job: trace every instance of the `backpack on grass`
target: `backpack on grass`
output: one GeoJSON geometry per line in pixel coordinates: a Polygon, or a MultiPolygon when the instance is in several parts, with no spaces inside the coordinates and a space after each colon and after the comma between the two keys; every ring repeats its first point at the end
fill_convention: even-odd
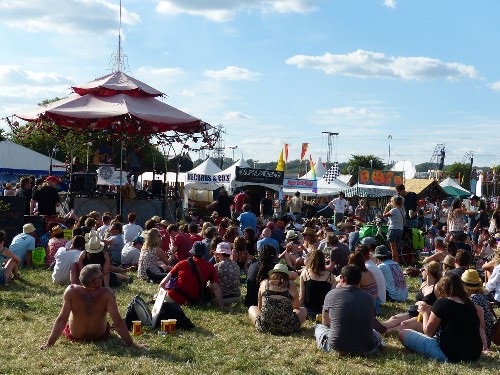
{"type": "Polygon", "coordinates": [[[143,326],[152,326],[152,314],[150,309],[145,301],[137,294],[132,300],[127,308],[127,312],[124,320],[129,331],[132,327],[132,321],[140,320],[143,326]]]}
{"type": "Polygon", "coordinates": [[[425,241],[423,232],[420,229],[416,228],[412,228],[411,231],[412,248],[415,250],[420,250],[424,249],[425,245],[425,241]]]}

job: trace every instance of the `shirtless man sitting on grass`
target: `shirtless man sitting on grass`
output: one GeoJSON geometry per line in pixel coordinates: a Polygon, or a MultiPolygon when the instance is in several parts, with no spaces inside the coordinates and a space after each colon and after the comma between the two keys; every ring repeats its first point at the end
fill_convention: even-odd
{"type": "Polygon", "coordinates": [[[91,264],[82,268],[79,278],[82,285],[71,284],[64,293],[64,302],[61,310],[55,322],[50,336],[46,343],[39,348],[46,349],[53,345],[62,334],[71,341],[103,341],[109,338],[110,331],[110,327],[107,321],[107,313],[110,314],[116,330],[127,346],[135,345],[141,347],[145,346],[135,344],[124,322],[119,313],[117,305],[113,291],[107,287],[102,287],[102,282],[103,274],[100,265],[96,264],[91,264]]]}

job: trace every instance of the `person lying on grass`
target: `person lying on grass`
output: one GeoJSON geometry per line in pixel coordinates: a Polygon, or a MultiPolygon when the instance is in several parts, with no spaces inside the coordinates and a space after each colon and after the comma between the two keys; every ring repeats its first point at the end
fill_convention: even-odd
{"type": "Polygon", "coordinates": [[[106,319],[108,312],[113,320],[115,328],[127,346],[134,346],[143,347],[145,346],[135,344],[124,322],[119,313],[117,305],[113,291],[107,287],[102,287],[102,283],[103,273],[99,264],[91,264],[86,266],[81,270],[79,278],[82,285],[71,284],[64,293],[64,302],[61,310],[54,324],[50,336],[45,344],[39,347],[43,350],[53,346],[61,334],[68,338],[71,341],[104,341],[109,338],[110,330],[110,326],[106,319]]]}

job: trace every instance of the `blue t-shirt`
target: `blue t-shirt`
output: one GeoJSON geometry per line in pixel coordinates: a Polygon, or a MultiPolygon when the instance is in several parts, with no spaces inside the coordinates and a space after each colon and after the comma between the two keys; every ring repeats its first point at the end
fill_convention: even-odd
{"type": "Polygon", "coordinates": [[[19,265],[23,265],[25,263],[26,255],[28,251],[33,251],[35,248],[35,238],[29,234],[22,233],[15,236],[12,241],[9,247],[11,251],[19,257],[21,261],[19,265]]]}
{"type": "Polygon", "coordinates": [[[238,218],[238,219],[240,223],[240,230],[244,230],[245,228],[250,227],[256,232],[257,219],[254,213],[249,211],[241,214],[238,218]]]}
{"type": "Polygon", "coordinates": [[[408,289],[405,277],[403,272],[399,264],[394,261],[389,259],[384,261],[378,265],[384,276],[385,282],[386,290],[390,298],[396,301],[406,301],[408,298],[408,289]]]}

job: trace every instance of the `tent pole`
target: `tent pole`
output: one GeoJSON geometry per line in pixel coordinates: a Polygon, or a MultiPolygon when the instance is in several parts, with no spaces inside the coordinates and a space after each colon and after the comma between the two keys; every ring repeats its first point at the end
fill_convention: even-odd
{"type": "Polygon", "coordinates": [[[121,214],[122,210],[122,192],[123,184],[122,186],[123,168],[123,155],[124,141],[123,139],[120,143],[120,182],[119,195],[118,210],[117,208],[118,214],[122,215],[121,214]]]}

